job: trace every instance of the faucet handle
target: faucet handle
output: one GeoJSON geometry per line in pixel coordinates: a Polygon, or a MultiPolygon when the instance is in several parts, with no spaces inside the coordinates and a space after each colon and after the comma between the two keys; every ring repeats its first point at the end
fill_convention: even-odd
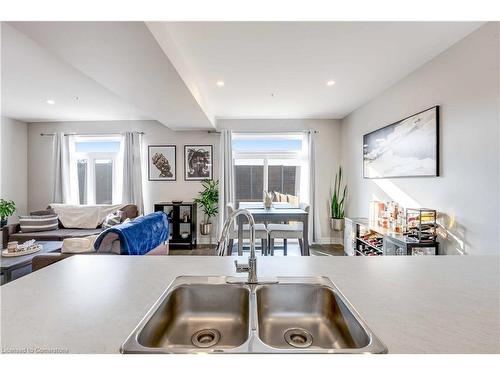
{"type": "Polygon", "coordinates": [[[250,267],[249,264],[239,264],[237,260],[234,260],[234,263],[236,268],[236,272],[239,273],[243,273],[248,272],[250,271],[250,267]]]}

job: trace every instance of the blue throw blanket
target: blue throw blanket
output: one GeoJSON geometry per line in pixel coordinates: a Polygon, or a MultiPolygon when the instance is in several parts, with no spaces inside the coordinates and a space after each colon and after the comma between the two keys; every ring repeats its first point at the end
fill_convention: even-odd
{"type": "Polygon", "coordinates": [[[169,225],[166,213],[162,212],[155,212],[126,223],[120,224],[103,231],[96,240],[94,247],[98,249],[103,239],[108,233],[113,232],[117,234],[121,242],[121,247],[122,255],[143,255],[147,253],[163,243],[169,238],[169,225]]]}

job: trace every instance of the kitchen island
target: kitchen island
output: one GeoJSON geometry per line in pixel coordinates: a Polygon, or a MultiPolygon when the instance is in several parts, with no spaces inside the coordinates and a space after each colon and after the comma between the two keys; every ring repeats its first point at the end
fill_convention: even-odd
{"type": "MultiPolygon", "coordinates": [[[[443,256],[439,257],[259,257],[258,262],[258,276],[325,276],[331,279],[387,347],[390,353],[500,353],[500,258],[488,256],[443,256]]],[[[198,276],[235,275],[233,262],[236,257],[180,256],[175,257],[101,256],[80,255],[69,258],[0,287],[1,297],[1,348],[3,353],[119,353],[120,346],[162,293],[176,277],[185,275],[198,276]]]]}

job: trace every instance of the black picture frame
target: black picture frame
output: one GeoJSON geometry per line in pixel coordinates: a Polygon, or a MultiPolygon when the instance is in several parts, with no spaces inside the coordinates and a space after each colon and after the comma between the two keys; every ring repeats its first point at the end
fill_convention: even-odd
{"type": "Polygon", "coordinates": [[[184,181],[200,181],[208,179],[209,180],[213,180],[213,145],[184,145],[184,181]],[[208,151],[209,153],[208,163],[209,167],[207,175],[193,176],[192,174],[190,177],[190,168],[188,168],[188,164],[189,152],[190,149],[194,149],[197,151],[203,150],[204,151],[208,151]]]}
{"type": "Polygon", "coordinates": [[[177,149],[176,145],[148,145],[148,181],[176,181],[177,171],[177,149]],[[173,173],[171,170],[172,177],[155,177],[159,170],[158,167],[153,168],[151,166],[155,164],[152,159],[153,156],[152,153],[159,149],[164,149],[169,151],[166,156],[164,155],[171,166],[173,166],[173,173]],[[169,158],[171,159],[173,156],[173,163],[169,158]],[[152,175],[155,174],[155,176],[152,175]]]}
{"type": "Polygon", "coordinates": [[[362,159],[363,165],[363,179],[375,179],[398,178],[432,177],[440,177],[440,106],[436,105],[411,115],[400,120],[363,135],[362,159]],[[433,141],[435,144],[435,154],[434,173],[424,174],[407,174],[403,175],[399,174],[393,175],[373,176],[369,176],[366,169],[367,159],[366,155],[367,143],[368,143],[367,138],[376,134],[379,132],[386,132],[391,128],[395,129],[399,125],[405,121],[433,110],[435,110],[435,115],[434,119],[435,123],[435,137],[433,141]]]}

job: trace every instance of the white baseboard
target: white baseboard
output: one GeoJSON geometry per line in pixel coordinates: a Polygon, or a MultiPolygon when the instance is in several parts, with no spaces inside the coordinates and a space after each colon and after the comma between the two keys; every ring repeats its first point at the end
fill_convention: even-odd
{"type": "Polygon", "coordinates": [[[317,243],[321,245],[336,244],[344,245],[343,244],[343,240],[342,238],[328,237],[322,237],[317,243]]]}
{"type": "Polygon", "coordinates": [[[210,236],[205,236],[199,235],[197,238],[197,242],[198,244],[202,244],[204,245],[212,243],[213,244],[217,244],[217,236],[213,235],[212,238],[211,242],[210,240],[210,236]]]}

